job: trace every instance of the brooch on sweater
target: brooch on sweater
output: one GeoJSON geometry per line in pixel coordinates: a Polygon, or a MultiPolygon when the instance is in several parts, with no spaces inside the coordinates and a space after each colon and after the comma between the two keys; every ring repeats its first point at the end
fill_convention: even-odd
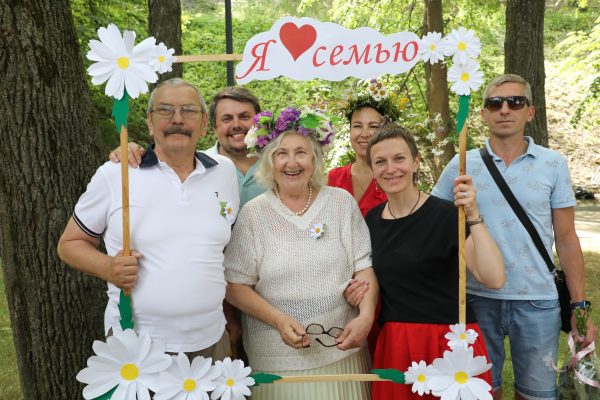
{"type": "Polygon", "coordinates": [[[315,239],[316,240],[317,240],[323,236],[324,232],[324,225],[320,223],[315,223],[313,227],[310,230],[310,237],[315,239]]]}

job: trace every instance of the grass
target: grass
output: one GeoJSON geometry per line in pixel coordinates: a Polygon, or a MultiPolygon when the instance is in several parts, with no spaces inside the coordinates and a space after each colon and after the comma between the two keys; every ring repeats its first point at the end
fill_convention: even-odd
{"type": "Polygon", "coordinates": [[[21,391],[19,383],[19,377],[17,372],[16,359],[12,333],[7,302],[4,288],[3,275],[0,273],[0,360],[3,360],[0,363],[0,400],[18,400],[22,399],[21,391]]]}

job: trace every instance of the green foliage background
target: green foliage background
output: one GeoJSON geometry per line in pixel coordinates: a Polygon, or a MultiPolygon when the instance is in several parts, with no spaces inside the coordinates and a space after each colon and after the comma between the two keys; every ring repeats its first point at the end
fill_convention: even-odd
{"type": "MultiPolygon", "coordinates": [[[[254,35],[268,30],[276,20],[284,16],[311,17],[324,21],[332,21],[351,29],[366,25],[385,34],[401,31],[412,31],[422,37],[423,2],[416,0],[238,0],[233,6],[234,53],[242,53],[246,42],[254,35]]],[[[580,1],[577,5],[546,9],[546,53],[557,58],[562,56],[565,70],[590,70],[598,76],[582,99],[572,122],[577,124],[583,112],[597,105],[600,94],[600,19],[596,20],[598,13],[598,1],[586,1],[583,8],[580,1]]],[[[457,0],[444,2],[443,8],[445,34],[460,26],[474,29],[482,43],[482,53],[478,58],[486,80],[503,72],[504,37],[505,25],[504,6],[496,0],[457,0]]],[[[96,29],[113,21],[120,29],[134,30],[140,39],[147,37],[147,3],[142,0],[73,0],[72,7],[85,66],[90,65],[84,54],[88,51],[87,41],[96,37],[96,29]]],[[[257,94],[264,109],[274,110],[289,105],[313,104],[317,99],[329,105],[339,102],[357,81],[350,78],[337,83],[318,80],[303,82],[281,78],[268,81],[253,81],[246,86],[257,94]]],[[[425,165],[434,163],[433,150],[440,144],[430,139],[437,126],[434,120],[428,118],[423,64],[419,63],[410,73],[384,77],[389,89],[394,91],[398,97],[409,99],[399,121],[412,130],[418,138],[425,165]]],[[[182,29],[184,54],[225,54],[225,28],[223,4],[214,0],[192,1],[183,1],[182,29]]],[[[209,102],[215,93],[226,86],[226,62],[185,63],[184,78],[196,84],[209,102]]],[[[103,132],[107,150],[117,146],[117,139],[110,117],[111,100],[103,94],[103,88],[90,85],[97,113],[97,121],[103,132]]],[[[148,96],[143,95],[130,105],[129,131],[131,139],[142,144],[150,143],[145,122],[148,96]]],[[[330,154],[327,161],[329,168],[351,162],[354,156],[348,142],[347,125],[343,118],[338,118],[336,124],[338,134],[334,150],[330,154]]],[[[468,120],[472,132],[482,132],[481,136],[471,137],[470,146],[479,146],[484,138],[483,129],[477,117],[468,120]]],[[[482,94],[482,90],[472,94],[472,116],[478,112],[482,94]]],[[[211,131],[199,144],[200,149],[211,147],[216,141],[211,131]]],[[[456,112],[457,106],[456,96],[450,93],[451,112],[456,112]]],[[[429,188],[433,182],[433,176],[425,176],[424,189],[429,188]]]]}

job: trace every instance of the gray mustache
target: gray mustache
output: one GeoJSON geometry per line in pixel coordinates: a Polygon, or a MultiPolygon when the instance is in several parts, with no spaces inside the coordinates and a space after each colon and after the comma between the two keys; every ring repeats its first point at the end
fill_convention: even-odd
{"type": "Polygon", "coordinates": [[[192,132],[189,130],[179,126],[171,126],[164,131],[164,135],[167,136],[174,134],[181,134],[190,137],[192,136],[192,132]]]}

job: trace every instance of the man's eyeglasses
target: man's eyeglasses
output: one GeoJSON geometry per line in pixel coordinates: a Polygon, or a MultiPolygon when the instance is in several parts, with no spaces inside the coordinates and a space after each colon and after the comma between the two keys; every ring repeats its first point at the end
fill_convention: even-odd
{"type": "Polygon", "coordinates": [[[497,96],[485,98],[484,107],[490,111],[497,111],[501,109],[505,101],[507,102],[509,109],[514,110],[519,110],[523,109],[525,105],[529,106],[529,102],[525,96],[509,96],[507,97],[497,96]]]}
{"type": "Polygon", "coordinates": [[[343,329],[338,327],[333,327],[327,330],[320,324],[314,323],[307,325],[305,330],[308,335],[328,335],[322,339],[318,337],[314,340],[325,347],[330,347],[337,346],[338,343],[334,340],[337,338],[343,333],[343,329]]]}
{"type": "Polygon", "coordinates": [[[167,105],[159,105],[151,111],[158,114],[161,118],[166,119],[171,119],[174,115],[177,109],[180,113],[183,119],[191,119],[196,117],[204,112],[201,108],[191,105],[186,105],[178,107],[171,106],[167,105]]]}

